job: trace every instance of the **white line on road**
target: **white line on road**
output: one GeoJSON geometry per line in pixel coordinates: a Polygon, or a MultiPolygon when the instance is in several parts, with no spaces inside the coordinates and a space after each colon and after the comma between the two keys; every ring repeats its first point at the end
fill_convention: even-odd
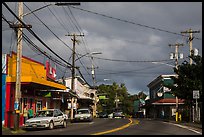
{"type": "Polygon", "coordinates": [[[198,134],[201,134],[202,136],[202,132],[197,131],[189,127],[182,125],[171,123],[167,122],[163,122],[166,123],[171,124],[179,127],[187,129],[194,132],[198,134]]]}
{"type": "Polygon", "coordinates": [[[77,122],[75,123],[71,123],[74,124],[93,124],[95,122],[77,122]]]}

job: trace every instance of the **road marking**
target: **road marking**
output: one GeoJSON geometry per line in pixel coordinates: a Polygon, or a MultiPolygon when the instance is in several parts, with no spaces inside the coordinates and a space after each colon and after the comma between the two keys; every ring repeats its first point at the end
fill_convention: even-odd
{"type": "Polygon", "coordinates": [[[135,124],[139,124],[140,121],[139,120],[135,120],[135,124]]]}
{"type": "Polygon", "coordinates": [[[76,123],[70,123],[73,124],[93,124],[95,122],[78,122],[76,123]]]}
{"type": "Polygon", "coordinates": [[[90,135],[100,135],[109,133],[113,132],[124,129],[128,127],[133,123],[132,119],[129,119],[130,122],[129,123],[118,128],[113,129],[105,131],[92,134],[90,135]]]}
{"type": "Polygon", "coordinates": [[[179,127],[187,129],[194,132],[198,134],[201,134],[202,136],[202,132],[197,131],[189,127],[182,125],[171,123],[167,122],[163,122],[166,123],[171,124],[179,127]]]}

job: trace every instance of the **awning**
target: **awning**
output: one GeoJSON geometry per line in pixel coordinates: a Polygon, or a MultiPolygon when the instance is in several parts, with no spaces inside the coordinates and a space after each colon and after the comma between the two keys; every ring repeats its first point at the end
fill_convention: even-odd
{"type": "MultiPolygon", "coordinates": [[[[56,89],[58,89],[65,90],[66,88],[67,87],[63,85],[55,82],[50,81],[43,79],[33,77],[29,76],[22,76],[21,79],[21,83],[33,83],[49,87],[56,89]]],[[[12,77],[8,76],[6,78],[6,82],[16,82],[16,77],[12,77]]]]}
{"type": "MultiPolygon", "coordinates": [[[[161,99],[156,101],[150,104],[155,105],[176,105],[176,99],[172,98],[164,98],[166,99],[161,99]]],[[[178,99],[178,104],[184,104],[184,100],[180,99],[178,99]]]]}

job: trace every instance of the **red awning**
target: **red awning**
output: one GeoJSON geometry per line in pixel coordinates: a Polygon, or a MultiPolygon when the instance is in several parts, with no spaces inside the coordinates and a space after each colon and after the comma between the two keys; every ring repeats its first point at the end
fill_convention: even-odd
{"type": "MultiPolygon", "coordinates": [[[[175,105],[176,103],[176,99],[174,98],[164,98],[166,99],[161,99],[156,101],[151,104],[155,105],[175,105]]],[[[178,104],[184,104],[184,100],[182,99],[178,99],[178,104]]]]}

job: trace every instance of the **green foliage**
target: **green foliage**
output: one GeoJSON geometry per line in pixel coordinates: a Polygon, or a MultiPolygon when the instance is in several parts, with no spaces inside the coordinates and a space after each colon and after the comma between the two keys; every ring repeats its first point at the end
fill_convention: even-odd
{"type": "Polygon", "coordinates": [[[134,110],[133,106],[133,102],[136,100],[141,99],[145,99],[147,95],[146,96],[143,92],[139,92],[138,95],[130,95],[127,91],[127,89],[124,83],[120,84],[120,85],[114,82],[113,83],[112,85],[105,85],[103,84],[98,86],[98,89],[97,94],[100,95],[105,95],[107,99],[99,100],[99,103],[97,104],[97,108],[99,112],[104,111],[105,111],[108,113],[112,113],[114,110],[116,106],[116,102],[115,101],[116,97],[116,93],[117,93],[117,97],[119,100],[118,107],[126,114],[132,115],[134,110]]]}

